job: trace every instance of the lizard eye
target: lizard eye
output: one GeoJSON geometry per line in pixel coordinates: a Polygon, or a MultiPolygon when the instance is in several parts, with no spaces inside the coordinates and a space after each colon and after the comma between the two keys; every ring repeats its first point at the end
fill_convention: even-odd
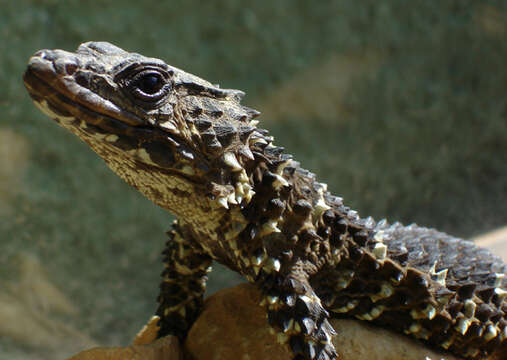
{"type": "Polygon", "coordinates": [[[135,85],[138,89],[146,94],[152,95],[157,93],[163,86],[164,82],[160,75],[156,73],[148,73],[144,74],[137,80],[135,85]]]}
{"type": "Polygon", "coordinates": [[[133,96],[143,101],[150,102],[156,102],[162,99],[169,91],[170,83],[163,74],[155,70],[151,69],[136,73],[129,83],[128,87],[133,96]]]}

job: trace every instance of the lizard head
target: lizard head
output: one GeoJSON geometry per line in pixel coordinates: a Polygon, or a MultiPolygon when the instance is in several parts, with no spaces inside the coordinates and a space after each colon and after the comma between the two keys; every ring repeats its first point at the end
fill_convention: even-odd
{"type": "Polygon", "coordinates": [[[86,142],[120,176],[157,204],[179,215],[187,216],[186,212],[195,212],[199,206],[203,212],[248,204],[254,194],[252,187],[252,173],[260,161],[269,157],[279,158],[278,148],[272,146],[266,131],[256,128],[257,121],[253,119],[260,113],[239,104],[243,93],[237,90],[222,89],[200,78],[168,65],[161,60],[127,52],[107,42],[90,42],[80,45],[75,53],[58,50],[40,50],[31,57],[23,80],[36,106],[62,126],[86,142]]]}

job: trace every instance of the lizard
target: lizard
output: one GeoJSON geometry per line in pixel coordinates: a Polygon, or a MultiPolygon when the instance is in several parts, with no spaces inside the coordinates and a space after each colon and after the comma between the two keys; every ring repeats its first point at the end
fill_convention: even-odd
{"type": "Polygon", "coordinates": [[[484,359],[494,351],[505,359],[507,339],[506,265],[497,257],[472,243],[429,228],[361,217],[323,184],[274,142],[268,131],[257,126],[260,113],[241,104],[243,91],[222,88],[158,59],[128,52],[107,42],[88,42],[80,45],[75,53],[59,50],[40,50],[31,57],[23,77],[25,85],[35,105],[44,113],[89,145],[115,173],[153,202],[176,216],[163,254],[164,266],[158,299],[159,336],[174,335],[183,340],[201,311],[207,276],[214,260],[241,274],[260,289],[267,318],[278,342],[289,345],[295,360],[333,360],[339,357],[331,341],[335,333],[329,321],[333,317],[355,318],[388,328],[467,359],[484,359]]]}

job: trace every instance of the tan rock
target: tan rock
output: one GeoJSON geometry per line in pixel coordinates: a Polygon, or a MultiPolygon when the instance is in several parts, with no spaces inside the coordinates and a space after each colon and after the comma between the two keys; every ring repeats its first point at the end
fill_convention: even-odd
{"type": "Polygon", "coordinates": [[[502,258],[507,263],[507,226],[496,229],[487,233],[477,236],[473,240],[477,245],[488,248],[492,253],[502,258]]]}
{"type": "MultiPolygon", "coordinates": [[[[276,336],[271,334],[264,310],[259,304],[261,296],[256,287],[249,284],[243,284],[232,288],[223,290],[212,296],[206,300],[204,311],[193,326],[185,343],[184,349],[186,358],[190,360],[242,360],[265,359],[291,360],[292,356],[287,345],[281,345],[277,343],[276,336]]],[[[340,355],[340,360],[428,360],[458,360],[453,356],[439,353],[429,349],[421,343],[404,336],[376,327],[361,321],[351,320],[333,320],[332,323],[339,335],[335,336],[333,341],[340,355]]]]}
{"type": "Polygon", "coordinates": [[[158,340],[151,344],[147,345],[133,345],[129,347],[95,348],[80,353],[67,360],[183,360],[178,338],[172,336],[168,336],[158,340]]]}
{"type": "Polygon", "coordinates": [[[265,311],[259,304],[262,296],[255,286],[248,284],[242,284],[231,288],[222,290],[207,299],[203,311],[191,329],[184,346],[185,355],[187,360],[226,360],[233,359],[237,360],[274,359],[280,360],[291,359],[291,353],[288,347],[278,344],[274,335],[270,333],[265,311]]]}

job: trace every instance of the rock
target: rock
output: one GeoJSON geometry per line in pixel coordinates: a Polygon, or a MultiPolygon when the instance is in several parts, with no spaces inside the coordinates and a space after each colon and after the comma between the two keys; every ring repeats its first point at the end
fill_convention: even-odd
{"type": "Polygon", "coordinates": [[[178,338],[171,336],[167,336],[147,345],[133,345],[129,347],[95,348],[81,352],[68,360],[183,360],[178,338]]]}
{"type": "MultiPolygon", "coordinates": [[[[185,358],[191,360],[238,360],[261,359],[293,360],[288,345],[277,344],[276,336],[271,334],[264,310],[259,304],[261,300],[261,294],[255,286],[248,284],[242,284],[235,287],[223,290],[210,297],[206,300],[204,310],[190,331],[184,346],[185,358]]],[[[332,339],[342,360],[429,360],[458,360],[456,357],[430,350],[423,344],[409,338],[369,324],[361,321],[345,319],[331,321],[338,334],[332,339]]]]}
{"type": "Polygon", "coordinates": [[[185,357],[189,360],[219,360],[275,359],[279,360],[292,359],[289,348],[276,343],[276,337],[270,333],[265,311],[259,304],[261,300],[261,294],[255,286],[248,284],[241,284],[234,287],[222,290],[206,299],[203,311],[191,329],[184,344],[185,357]]]}
{"type": "Polygon", "coordinates": [[[480,246],[488,248],[491,252],[500,257],[507,263],[507,226],[503,227],[484,234],[478,236],[473,239],[476,244],[480,246]]]}

